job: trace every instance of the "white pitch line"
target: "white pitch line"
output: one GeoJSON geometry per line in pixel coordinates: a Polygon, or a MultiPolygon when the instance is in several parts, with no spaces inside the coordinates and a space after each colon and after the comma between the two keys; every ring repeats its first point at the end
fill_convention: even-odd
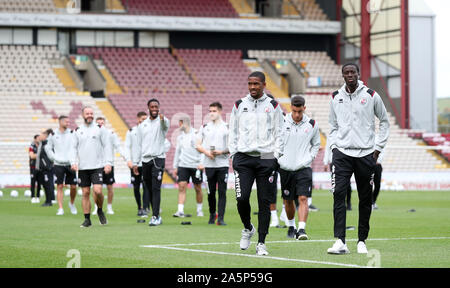
{"type": "Polygon", "coordinates": [[[215,251],[192,249],[175,247],[165,246],[149,245],[144,247],[164,249],[184,251],[191,252],[206,253],[210,254],[223,255],[236,256],[254,258],[263,259],[267,259],[283,261],[290,262],[299,262],[313,264],[319,264],[326,265],[339,266],[357,268],[368,268],[367,266],[363,266],[352,264],[337,263],[333,262],[319,261],[311,260],[295,259],[278,257],[268,256],[260,256],[248,254],[235,253],[215,251]]]}
{"type": "MultiPolygon", "coordinates": [[[[197,246],[220,245],[236,245],[240,242],[210,242],[208,243],[179,243],[171,244],[149,245],[141,245],[141,247],[151,248],[155,248],[163,246],[166,247],[189,246],[197,246]]],[[[412,237],[408,238],[404,237],[402,238],[378,238],[368,239],[367,242],[374,241],[391,241],[412,240],[437,240],[450,239],[450,237],[412,237]]],[[[305,243],[326,242],[333,242],[337,240],[333,239],[317,239],[315,240],[305,240],[307,241],[289,240],[267,241],[266,240],[266,244],[277,243],[302,243],[307,244],[305,243]]],[[[346,241],[356,241],[359,239],[346,239],[346,241]]]]}

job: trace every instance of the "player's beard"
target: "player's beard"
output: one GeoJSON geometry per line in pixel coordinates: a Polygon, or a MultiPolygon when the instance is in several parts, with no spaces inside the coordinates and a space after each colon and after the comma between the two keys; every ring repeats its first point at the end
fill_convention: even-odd
{"type": "Polygon", "coordinates": [[[84,118],[85,125],[86,124],[91,124],[93,120],[93,117],[86,117],[88,118],[84,118]]]}
{"type": "Polygon", "coordinates": [[[158,117],[159,113],[159,111],[152,111],[154,112],[150,111],[149,111],[151,118],[154,119],[158,117]]]}

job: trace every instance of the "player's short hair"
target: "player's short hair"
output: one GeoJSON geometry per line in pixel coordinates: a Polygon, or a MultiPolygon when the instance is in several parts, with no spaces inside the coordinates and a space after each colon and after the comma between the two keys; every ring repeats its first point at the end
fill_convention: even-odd
{"type": "Polygon", "coordinates": [[[84,110],[89,108],[92,109],[94,109],[90,106],[84,106],[81,111],[83,114],[84,112],[84,110]]]}
{"type": "Polygon", "coordinates": [[[222,110],[222,104],[219,102],[214,102],[210,104],[209,107],[215,107],[219,109],[220,110],[222,110]]]}
{"type": "Polygon", "coordinates": [[[96,121],[101,120],[105,121],[106,119],[103,117],[100,116],[96,118],[96,121]]]}
{"type": "Polygon", "coordinates": [[[61,115],[58,117],[58,121],[62,121],[61,120],[69,118],[69,117],[65,115],[61,115]]]}
{"type": "Polygon", "coordinates": [[[149,106],[151,102],[157,102],[159,107],[160,103],[156,98],[151,98],[153,99],[148,100],[147,104],[147,108],[149,106]]]}
{"type": "Polygon", "coordinates": [[[265,74],[263,72],[257,71],[255,71],[251,73],[248,77],[249,78],[254,77],[259,78],[261,82],[265,83],[266,79],[265,78],[265,74]]]}
{"type": "Polygon", "coordinates": [[[36,140],[39,136],[39,134],[35,134],[37,135],[34,135],[33,139],[36,140]]]}
{"type": "Polygon", "coordinates": [[[342,66],[342,74],[343,72],[345,67],[352,66],[354,66],[359,74],[360,70],[359,66],[355,63],[349,62],[351,63],[347,63],[342,66]]]}
{"type": "Polygon", "coordinates": [[[143,111],[141,111],[137,113],[137,118],[139,118],[143,116],[147,116],[147,113],[143,111]]]}
{"type": "Polygon", "coordinates": [[[291,98],[291,105],[296,107],[300,107],[305,106],[305,101],[304,97],[300,96],[301,95],[296,95],[291,98]]]}
{"type": "Polygon", "coordinates": [[[53,134],[53,130],[50,128],[48,130],[47,128],[44,132],[43,130],[43,134],[46,134],[47,136],[51,134],[53,134]]]}

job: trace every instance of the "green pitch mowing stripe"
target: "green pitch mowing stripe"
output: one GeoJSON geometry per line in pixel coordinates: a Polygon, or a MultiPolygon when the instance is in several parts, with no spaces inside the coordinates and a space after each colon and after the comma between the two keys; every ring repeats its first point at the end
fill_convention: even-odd
{"type": "MultiPolygon", "coordinates": [[[[237,212],[234,190],[227,191],[227,205],[225,219],[227,226],[208,225],[209,214],[206,191],[204,191],[203,211],[206,217],[193,217],[186,219],[175,218],[171,216],[177,209],[177,190],[163,188],[161,201],[163,225],[156,227],[148,227],[148,217],[145,223],[137,223],[137,209],[133,193],[131,189],[115,189],[113,207],[116,215],[106,215],[109,224],[101,227],[97,216],[91,215],[93,226],[87,229],[79,227],[83,220],[81,197],[77,196],[75,204],[79,215],[72,215],[67,205],[69,197],[64,197],[65,216],[56,216],[57,206],[45,207],[30,203],[30,199],[23,196],[24,189],[18,189],[20,197],[16,198],[9,197],[10,189],[1,189],[5,195],[0,198],[0,267],[72,267],[76,259],[81,267],[241,267],[257,268],[292,267],[366,267],[374,258],[356,253],[357,230],[347,232],[347,244],[351,253],[347,255],[330,255],[325,252],[333,243],[332,195],[327,191],[313,191],[313,204],[321,210],[309,213],[306,229],[311,241],[294,241],[286,239],[287,229],[271,228],[266,243],[269,257],[255,257],[255,242],[245,251],[241,251],[238,245],[243,227],[237,212]],[[144,249],[144,245],[156,245],[165,249],[144,249]],[[180,225],[185,220],[191,221],[193,225],[180,225]],[[327,263],[336,263],[343,266],[334,266],[327,263]]],[[[380,267],[450,267],[450,191],[381,191],[378,202],[379,210],[372,211],[371,229],[367,243],[368,251],[375,250],[379,252],[380,267]],[[412,208],[417,212],[409,212],[412,208]]],[[[352,199],[354,210],[347,212],[347,226],[358,226],[357,195],[355,190],[352,199]]],[[[196,215],[195,191],[188,189],[185,213],[196,215]]],[[[255,190],[251,198],[252,212],[258,210],[255,190]]],[[[252,221],[257,227],[257,216],[252,214],[252,221]]],[[[278,197],[278,216],[281,210],[281,201],[278,197]]],[[[255,234],[253,241],[258,240],[255,234]]],[[[107,201],[105,197],[105,211],[107,201]]]]}

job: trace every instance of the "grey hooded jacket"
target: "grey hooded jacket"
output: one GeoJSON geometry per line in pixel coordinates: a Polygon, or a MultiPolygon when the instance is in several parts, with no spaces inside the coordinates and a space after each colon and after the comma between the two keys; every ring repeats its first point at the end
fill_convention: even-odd
{"type": "Polygon", "coordinates": [[[359,80],[359,85],[353,94],[347,93],[345,84],[337,91],[333,93],[330,103],[329,125],[331,126],[328,142],[329,147],[331,151],[335,148],[347,155],[353,157],[363,157],[377,150],[382,152],[387,142],[389,135],[389,121],[385,106],[380,96],[374,91],[365,86],[363,82],[359,80]],[[380,121],[379,133],[376,136],[375,129],[375,115],[380,121]]]}
{"type": "Polygon", "coordinates": [[[247,154],[252,156],[271,157],[279,158],[283,150],[283,142],[281,133],[283,124],[283,116],[281,108],[279,104],[265,94],[259,99],[254,99],[249,93],[247,96],[237,101],[233,107],[231,114],[229,126],[229,150],[231,157],[238,152],[247,154]]]}

